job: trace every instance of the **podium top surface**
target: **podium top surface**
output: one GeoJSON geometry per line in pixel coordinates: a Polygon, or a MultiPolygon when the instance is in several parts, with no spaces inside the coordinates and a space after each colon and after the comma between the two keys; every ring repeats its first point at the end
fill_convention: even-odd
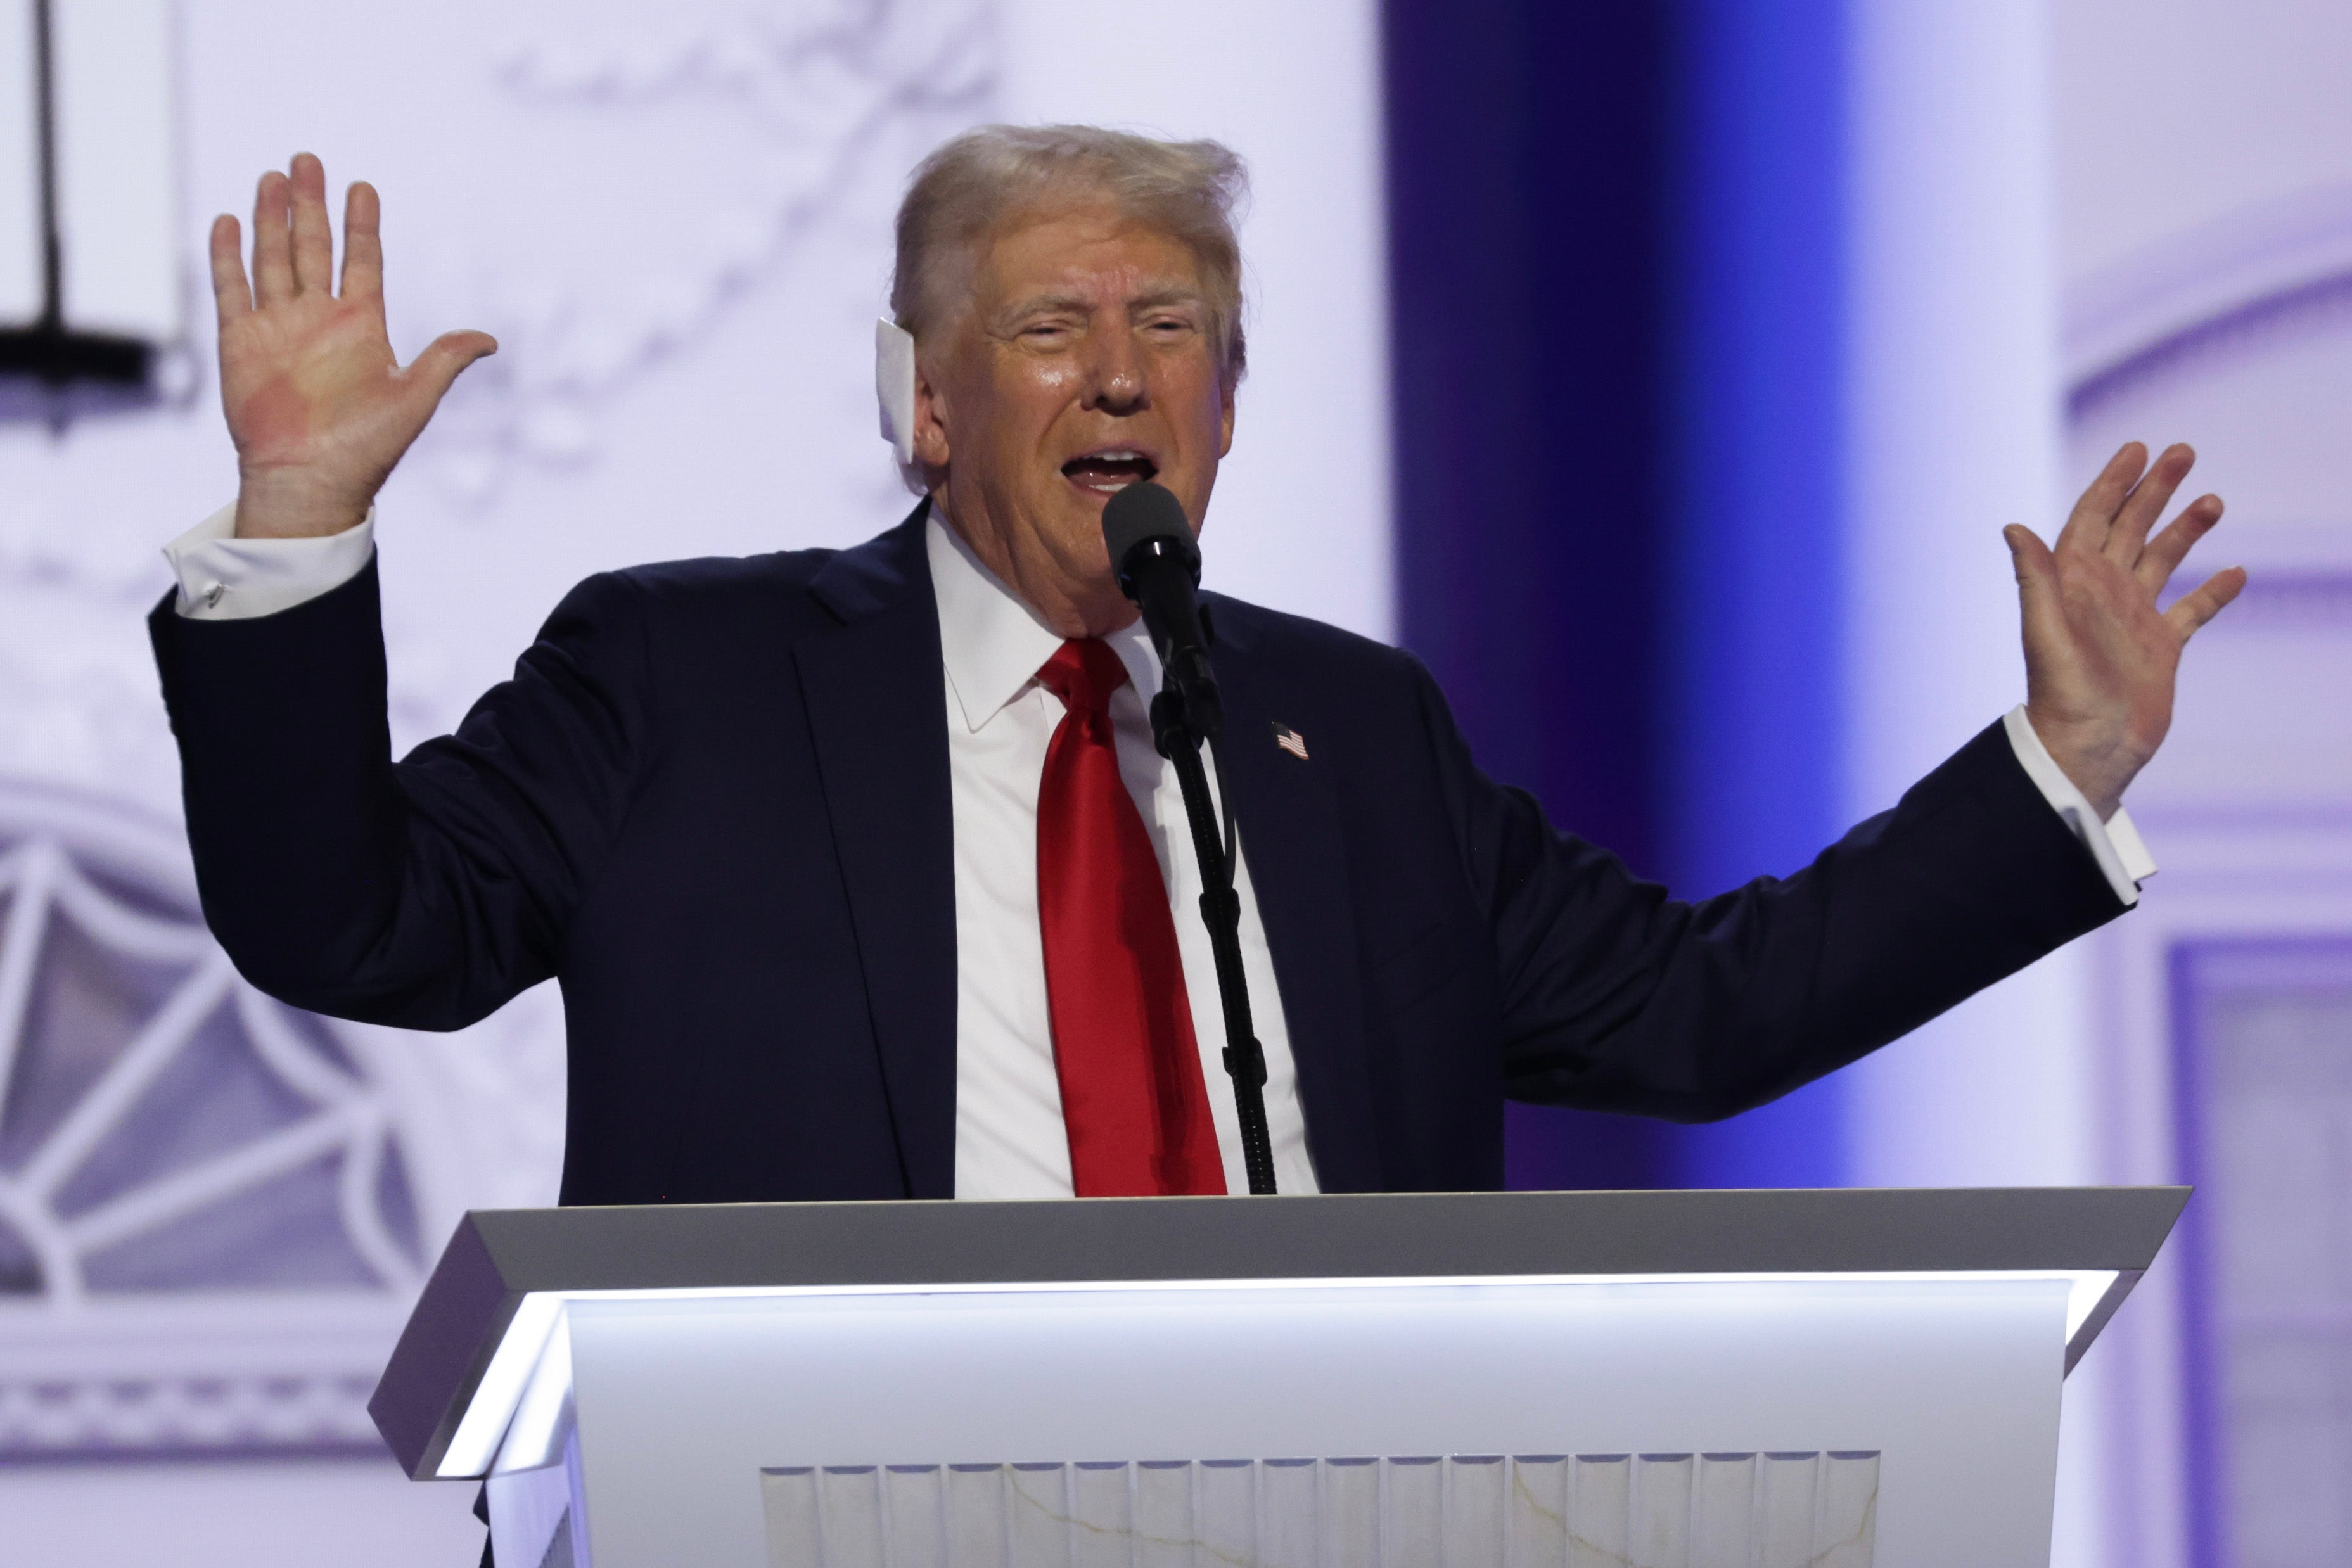
{"type": "Polygon", "coordinates": [[[472,1212],[458,1227],[420,1299],[370,1406],[381,1430],[411,1474],[432,1473],[520,1307],[534,1294],[940,1289],[1252,1281],[1378,1281],[1562,1278],[2113,1272],[2119,1280],[2068,1363],[2157,1254],[2189,1195],[2186,1187],[2098,1188],[1737,1190],[1107,1199],[990,1203],[925,1201],[641,1207],[472,1212]]]}

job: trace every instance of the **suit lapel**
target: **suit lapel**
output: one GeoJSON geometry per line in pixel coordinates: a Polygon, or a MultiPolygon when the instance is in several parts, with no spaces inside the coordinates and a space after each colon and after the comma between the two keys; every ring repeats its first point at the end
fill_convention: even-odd
{"type": "MultiPolygon", "coordinates": [[[[1350,882],[1330,755],[1312,752],[1318,715],[1260,658],[1247,635],[1220,635],[1215,659],[1227,717],[1223,760],[1244,856],[1272,956],[1318,1183],[1326,1192],[1384,1190],[1364,1050],[1365,1022],[1350,882]],[[1311,758],[1300,759],[1276,745],[1276,723],[1303,731],[1311,758]]],[[[1241,615],[1220,615],[1220,633],[1228,632],[1241,615]]]]}
{"type": "Polygon", "coordinates": [[[850,908],[896,1134],[910,1197],[953,1197],[956,1075],[956,955],[952,814],[940,634],[924,538],[926,504],[891,532],[835,558],[815,578],[811,590],[844,623],[798,642],[793,650],[850,908]]]}

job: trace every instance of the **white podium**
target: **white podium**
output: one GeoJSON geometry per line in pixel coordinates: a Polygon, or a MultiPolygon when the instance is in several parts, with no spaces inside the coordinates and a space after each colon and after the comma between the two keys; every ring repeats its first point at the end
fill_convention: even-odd
{"type": "Polygon", "coordinates": [[[452,1238],[371,1406],[399,1461],[418,1479],[487,1477],[499,1568],[2044,1568],[2049,1560],[2061,1381],[2154,1258],[2187,1197],[2186,1188],[1608,1193],[687,1207],[474,1213],[452,1238]]]}

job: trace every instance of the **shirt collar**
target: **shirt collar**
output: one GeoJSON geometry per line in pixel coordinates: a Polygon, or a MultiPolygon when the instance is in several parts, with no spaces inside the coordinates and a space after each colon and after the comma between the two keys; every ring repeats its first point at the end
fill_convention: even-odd
{"type": "MultiPolygon", "coordinates": [[[[976,732],[1028,689],[1037,672],[1064,641],[979,559],[958,532],[949,525],[935,497],[926,523],[926,543],[936,599],[946,674],[968,730],[976,732]]],[[[1160,687],[1160,666],[1140,621],[1103,639],[1120,658],[1139,695],[1146,699],[1160,687]]]]}

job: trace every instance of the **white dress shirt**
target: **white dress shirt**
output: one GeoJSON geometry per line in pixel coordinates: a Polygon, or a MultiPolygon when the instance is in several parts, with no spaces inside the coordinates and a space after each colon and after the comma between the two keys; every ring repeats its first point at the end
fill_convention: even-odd
{"type": "MultiPolygon", "coordinates": [[[[927,528],[927,546],[939,611],[946,687],[955,852],[958,956],[958,1108],[955,1191],[960,1197],[1071,1197],[1074,1188],[1052,1046],[1036,883],[1036,802],[1048,746],[1065,707],[1034,676],[1064,640],[1036,619],[934,514],[927,528]]],[[[1168,885],[1187,993],[1229,1193],[1247,1193],[1235,1106],[1221,1056],[1226,1040],[1209,933],[1198,909],[1202,885],[1174,769],[1153,747],[1145,695],[1160,690],[1160,664],[1140,624],[1105,639],[1130,674],[1109,705],[1120,771],[1143,821],[1168,885]]],[[[1242,956],[1255,1030],[1267,1059],[1265,1094],[1278,1190],[1288,1194],[1318,1191],[1270,952],[1252,889],[1245,842],[1236,870],[1242,956]]]]}
{"type": "MultiPolygon", "coordinates": [[[[956,1196],[961,1198],[1070,1197],[1074,1191],[1053,1052],[1036,891],[1036,802],[1046,750],[1064,707],[1034,677],[1062,642],[977,559],[933,510],[926,540],[940,625],[949,735],[958,952],[956,1196]]],[[[1225,1040],[1213,956],[1198,901],[1202,889],[1174,772],[1151,745],[1145,695],[1159,690],[1160,663],[1139,624],[1107,640],[1130,674],[1110,707],[1120,770],[1155,849],[1170,894],[1185,982],[1229,1193],[1247,1192],[1234,1104],[1221,1057],[1225,1040]]],[[[238,540],[230,506],[165,547],[178,582],[177,613],[195,619],[241,619],[274,613],[342,585],[372,559],[373,514],[348,531],[323,538],[238,540]]],[[[1265,1094],[1278,1187],[1284,1194],[1318,1191],[1271,955],[1253,891],[1244,841],[1236,868],[1244,968],[1268,1073],[1265,1094]]],[[[2119,899],[2129,906],[2157,866],[2123,809],[2104,822],[2044,748],[2020,706],[2004,717],[2005,733],[2027,774],[2094,858],[2119,899]]]]}

